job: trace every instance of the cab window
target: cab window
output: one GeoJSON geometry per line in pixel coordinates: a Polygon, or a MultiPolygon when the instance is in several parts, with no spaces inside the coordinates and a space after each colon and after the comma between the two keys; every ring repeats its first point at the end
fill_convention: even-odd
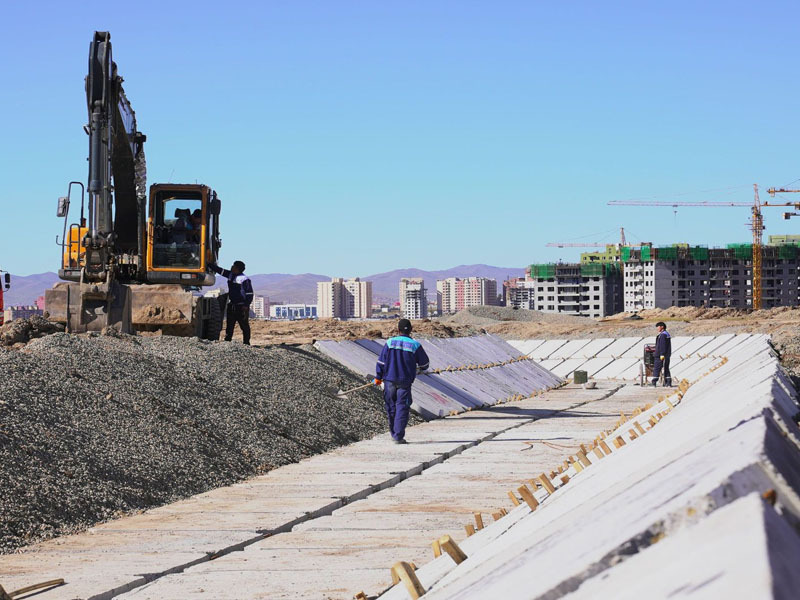
{"type": "Polygon", "coordinates": [[[154,222],[153,263],[154,268],[191,268],[196,269],[201,267],[201,234],[203,201],[201,192],[158,191],[156,196],[154,222]]]}

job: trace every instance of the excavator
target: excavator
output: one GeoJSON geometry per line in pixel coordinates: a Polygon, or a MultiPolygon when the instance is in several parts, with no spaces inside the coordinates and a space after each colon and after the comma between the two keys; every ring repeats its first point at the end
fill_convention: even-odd
{"type": "Polygon", "coordinates": [[[122,87],[123,80],[112,57],[110,32],[95,32],[90,47],[86,91],[88,124],[83,127],[89,138],[88,185],[75,181],[69,183],[66,196],[59,198],[57,216],[64,219],[62,236],[55,239],[61,250],[60,281],[45,293],[45,308],[51,321],[64,323],[68,332],[83,333],[113,328],[120,332],[157,331],[170,335],[192,335],[207,339],[219,339],[225,297],[205,297],[200,290],[215,283],[215,276],[207,271],[208,263],[216,263],[221,243],[219,232],[221,201],[214,189],[202,184],[154,184],[147,190],[144,145],[147,137],[137,129],[136,115],[122,87]],[[70,203],[80,190],[80,218],[70,223],[70,203]]]}

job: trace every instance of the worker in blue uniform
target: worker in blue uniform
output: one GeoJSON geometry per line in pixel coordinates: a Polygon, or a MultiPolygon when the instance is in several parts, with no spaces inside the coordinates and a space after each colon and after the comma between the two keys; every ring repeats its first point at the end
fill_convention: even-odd
{"type": "Polygon", "coordinates": [[[233,264],[230,270],[221,268],[213,263],[208,264],[209,269],[227,279],[228,283],[228,302],[226,312],[226,328],[225,341],[231,341],[236,323],[238,323],[242,331],[244,345],[249,345],[251,332],[249,322],[250,306],[253,300],[254,296],[251,280],[244,273],[246,267],[244,262],[237,260],[233,264]]]}
{"type": "Polygon", "coordinates": [[[671,338],[664,322],[659,322],[656,324],[658,331],[655,347],[653,372],[652,373],[652,386],[655,388],[663,367],[664,379],[664,387],[672,387],[671,373],[669,368],[671,355],[671,338]]]}
{"type": "Polygon", "coordinates": [[[391,436],[396,444],[406,444],[405,431],[409,418],[409,413],[412,402],[411,387],[417,373],[426,370],[429,365],[429,359],[420,343],[410,337],[412,326],[408,319],[401,319],[398,323],[398,335],[387,340],[376,364],[376,376],[372,383],[376,385],[384,384],[384,398],[391,436]]]}

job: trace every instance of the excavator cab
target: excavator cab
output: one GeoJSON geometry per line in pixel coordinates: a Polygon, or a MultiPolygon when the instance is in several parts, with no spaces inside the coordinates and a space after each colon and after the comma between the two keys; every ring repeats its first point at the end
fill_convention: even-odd
{"type": "Polygon", "coordinates": [[[213,285],[214,277],[206,272],[206,264],[216,260],[219,247],[219,222],[220,202],[215,192],[204,185],[182,185],[159,184],[151,186],[149,207],[147,257],[147,281],[154,283],[177,283],[187,285],[213,285]]]}

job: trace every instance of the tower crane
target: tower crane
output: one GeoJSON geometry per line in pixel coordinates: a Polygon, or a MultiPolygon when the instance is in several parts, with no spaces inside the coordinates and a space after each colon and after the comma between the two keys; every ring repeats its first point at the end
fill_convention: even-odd
{"type": "MultiPolygon", "coordinates": [[[[767,206],[771,207],[780,206],[792,206],[796,209],[800,209],[800,203],[771,203],[767,202],[761,203],[757,184],[753,184],[754,194],[754,202],[726,201],[695,201],[681,202],[659,201],[609,201],[608,205],[621,206],[667,206],[675,208],[680,206],[693,207],[751,207],[751,218],[750,227],[753,236],[752,253],[752,306],[756,311],[762,307],[762,250],[763,244],[762,235],[765,228],[761,208],[767,206]]],[[[771,194],[787,192],[800,192],[800,190],[791,190],[770,188],[766,191],[771,194]]],[[[784,213],[785,220],[792,216],[796,216],[796,213],[784,213]]]]}
{"type": "MultiPolygon", "coordinates": [[[[568,247],[579,247],[602,248],[612,244],[596,242],[592,243],[582,243],[578,242],[574,243],[566,242],[548,242],[545,247],[557,247],[561,248],[568,247]]],[[[625,236],[624,227],[620,227],[620,239],[619,246],[623,246],[627,245],[625,236]]]]}

